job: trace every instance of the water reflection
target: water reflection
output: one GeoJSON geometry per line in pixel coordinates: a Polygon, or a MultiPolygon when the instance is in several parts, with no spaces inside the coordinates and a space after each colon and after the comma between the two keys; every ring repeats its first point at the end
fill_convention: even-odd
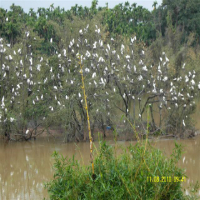
{"type": "MultiPolygon", "coordinates": [[[[13,143],[0,143],[0,158],[1,162],[0,169],[0,199],[3,200],[18,199],[22,200],[33,199],[43,199],[44,197],[48,197],[47,192],[44,188],[43,183],[53,178],[53,170],[52,172],[53,159],[50,157],[55,150],[60,152],[65,156],[72,157],[73,154],[76,154],[76,158],[80,160],[80,162],[84,164],[88,164],[90,159],[89,156],[89,143],[69,144],[64,144],[59,141],[51,141],[47,142],[47,139],[41,139],[36,141],[31,142],[13,143]]],[[[185,183],[183,183],[185,188],[191,184],[199,180],[200,180],[200,154],[199,156],[200,148],[200,137],[196,137],[195,139],[177,141],[182,143],[185,147],[185,152],[182,158],[178,164],[179,166],[184,168],[188,177],[185,183]]],[[[152,142],[152,144],[161,149],[169,156],[172,152],[174,145],[173,140],[164,140],[160,141],[152,142]]],[[[129,142],[119,142],[119,144],[124,145],[129,145],[129,142]]],[[[189,190],[186,190],[186,193],[189,193],[189,190]]],[[[96,146],[99,145],[95,142],[96,146]]],[[[200,196],[200,190],[199,193],[200,196]]]]}

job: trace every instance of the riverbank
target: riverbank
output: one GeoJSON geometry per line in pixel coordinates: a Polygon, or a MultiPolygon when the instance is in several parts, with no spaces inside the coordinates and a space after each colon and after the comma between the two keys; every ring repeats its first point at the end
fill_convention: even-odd
{"type": "MultiPolygon", "coordinates": [[[[29,138],[28,140],[35,140],[39,138],[47,137],[51,137],[54,139],[58,138],[63,139],[63,142],[74,142],[89,141],[89,139],[87,135],[87,131],[84,133],[86,140],[82,139],[82,140],[74,134],[74,140],[71,141],[67,139],[69,136],[63,129],[55,127],[56,128],[49,128],[48,130],[44,130],[44,128],[38,128],[36,136],[34,133],[31,137],[30,134],[32,131],[30,128],[29,134],[25,135],[18,134],[16,135],[11,135],[11,141],[22,141],[24,137],[29,138]]],[[[93,136],[93,141],[97,141],[101,138],[103,138],[107,140],[128,141],[133,141],[137,140],[136,136],[132,130],[124,130],[122,129],[118,131],[108,130],[103,131],[98,129],[94,129],[93,136]]],[[[200,135],[200,131],[198,130],[192,129],[194,130],[186,130],[182,133],[178,134],[160,134],[158,131],[158,134],[153,133],[149,132],[148,137],[150,139],[182,139],[193,138],[199,135],[200,135]]],[[[146,138],[146,134],[138,134],[139,138],[141,139],[145,139],[146,138]]],[[[4,138],[1,134],[0,136],[0,140],[3,140],[4,138]]],[[[135,130],[138,132],[141,130],[135,130]]]]}

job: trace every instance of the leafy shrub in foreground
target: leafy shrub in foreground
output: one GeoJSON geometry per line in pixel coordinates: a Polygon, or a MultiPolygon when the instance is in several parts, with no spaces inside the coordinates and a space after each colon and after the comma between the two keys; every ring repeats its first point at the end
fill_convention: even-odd
{"type": "MultiPolygon", "coordinates": [[[[106,144],[105,142],[100,142],[100,150],[96,153],[94,161],[96,179],[93,180],[92,175],[92,171],[90,166],[85,167],[80,165],[75,159],[68,159],[61,156],[56,152],[54,154],[55,162],[54,166],[55,170],[54,179],[45,185],[50,195],[50,199],[119,199],[157,199],[161,200],[174,199],[188,199],[189,197],[184,195],[181,186],[181,182],[174,182],[174,177],[185,177],[183,170],[177,167],[176,164],[181,155],[181,146],[175,143],[175,148],[170,158],[168,159],[163,155],[161,151],[154,148],[149,145],[140,144],[132,145],[125,149],[123,151],[120,155],[116,156],[116,152],[116,148],[106,144]],[[152,177],[153,180],[155,176],[164,177],[171,177],[171,182],[149,182],[147,177],[152,177]]],[[[121,148],[117,150],[123,150],[121,148]]]]}

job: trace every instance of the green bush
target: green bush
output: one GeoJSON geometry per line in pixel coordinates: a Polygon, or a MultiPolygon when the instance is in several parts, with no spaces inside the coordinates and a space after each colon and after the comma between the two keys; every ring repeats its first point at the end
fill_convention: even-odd
{"type": "Polygon", "coordinates": [[[175,144],[175,148],[170,158],[166,158],[161,151],[152,147],[152,146],[139,143],[135,145],[130,145],[127,149],[118,148],[108,145],[104,142],[100,142],[100,150],[96,152],[94,161],[95,171],[95,180],[90,166],[85,167],[79,164],[79,162],[74,159],[68,159],[61,156],[56,152],[53,155],[55,159],[55,163],[54,165],[55,171],[53,180],[45,184],[45,186],[48,190],[51,199],[105,199],[164,199],[162,200],[171,199],[188,199],[189,197],[184,195],[181,185],[181,181],[177,182],[174,181],[174,177],[180,177],[178,178],[186,177],[183,170],[177,167],[176,164],[181,156],[181,145],[175,144]],[[160,182],[150,182],[149,177],[153,179],[158,176],[160,177],[160,182]],[[161,182],[162,177],[171,177],[171,181],[161,182]],[[120,155],[118,151],[122,152],[120,155]]]}

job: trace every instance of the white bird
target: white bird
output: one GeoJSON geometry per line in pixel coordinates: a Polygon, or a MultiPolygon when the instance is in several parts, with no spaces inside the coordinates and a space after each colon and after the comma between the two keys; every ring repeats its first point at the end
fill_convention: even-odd
{"type": "Polygon", "coordinates": [[[134,72],[136,72],[136,66],[134,64],[134,72]]]}
{"type": "Polygon", "coordinates": [[[41,65],[39,63],[37,66],[37,70],[40,71],[41,69],[41,65]]]}
{"type": "Polygon", "coordinates": [[[27,31],[26,34],[27,38],[29,35],[29,31],[27,31]]]}
{"type": "Polygon", "coordinates": [[[18,49],[18,53],[21,54],[21,49],[18,49]]]}
{"type": "Polygon", "coordinates": [[[139,81],[143,80],[143,79],[142,75],[139,75],[138,78],[139,81]]]}
{"type": "Polygon", "coordinates": [[[66,49],[63,49],[63,53],[66,58],[66,49]]]}
{"type": "Polygon", "coordinates": [[[168,77],[166,75],[163,79],[164,82],[168,80],[168,77]]]}
{"type": "Polygon", "coordinates": [[[28,60],[30,61],[30,65],[32,65],[32,57],[28,60]]]}
{"type": "Polygon", "coordinates": [[[183,158],[183,164],[185,160],[185,155],[183,158]]]}
{"type": "Polygon", "coordinates": [[[99,57],[99,61],[97,62],[105,62],[105,60],[101,57],[99,57]]]}
{"type": "Polygon", "coordinates": [[[99,34],[100,33],[100,29],[98,29],[94,31],[97,32],[99,34]]]}
{"type": "Polygon", "coordinates": [[[103,41],[101,40],[99,40],[99,43],[100,47],[103,47],[103,41]]]}
{"type": "Polygon", "coordinates": [[[29,132],[29,130],[26,130],[26,134],[30,133],[29,132]]]}
{"type": "Polygon", "coordinates": [[[115,55],[116,51],[115,49],[113,52],[112,50],[112,54],[115,55]]]}
{"type": "Polygon", "coordinates": [[[133,39],[132,37],[131,39],[132,44],[136,39],[136,35],[133,39]]]}
{"type": "Polygon", "coordinates": [[[14,120],[14,118],[10,117],[10,122],[13,122],[14,120]]]}
{"type": "Polygon", "coordinates": [[[47,82],[48,78],[47,77],[44,81],[44,84],[47,82]]]}
{"type": "MultiPolygon", "coordinates": [[[[86,57],[88,57],[88,59],[91,55],[89,51],[86,51],[86,57]]],[[[93,45],[94,45],[94,44],[93,43],[93,45]]],[[[93,46],[93,48],[94,48],[94,47],[93,46]]]]}
{"type": "Polygon", "coordinates": [[[142,65],[143,63],[142,59],[141,61],[140,59],[139,64],[142,65]]]}
{"type": "Polygon", "coordinates": [[[80,35],[84,35],[83,34],[82,28],[79,32],[80,35]]]}
{"type": "Polygon", "coordinates": [[[155,87],[154,88],[152,91],[152,93],[157,93],[157,91],[155,87]]]}
{"type": "Polygon", "coordinates": [[[195,85],[195,82],[192,78],[191,83],[193,85],[195,85]]]}
{"type": "Polygon", "coordinates": [[[90,72],[89,68],[85,68],[85,72],[90,72]]]}
{"type": "Polygon", "coordinates": [[[185,126],[185,123],[183,119],[183,126],[185,126]]]}
{"type": "Polygon", "coordinates": [[[53,41],[52,37],[50,40],[50,43],[54,42],[53,41]]]}
{"type": "Polygon", "coordinates": [[[108,50],[110,50],[110,46],[111,45],[107,44],[108,50]]]}
{"type": "Polygon", "coordinates": [[[95,78],[96,77],[96,73],[95,71],[92,75],[92,78],[95,78]]]}
{"type": "Polygon", "coordinates": [[[145,71],[148,71],[147,66],[146,68],[146,64],[142,69],[145,71]]]}
{"type": "Polygon", "coordinates": [[[12,60],[12,56],[10,54],[9,56],[9,60],[12,60]]]}
{"type": "Polygon", "coordinates": [[[70,98],[66,95],[65,99],[66,97],[66,101],[67,100],[70,98]]]}

